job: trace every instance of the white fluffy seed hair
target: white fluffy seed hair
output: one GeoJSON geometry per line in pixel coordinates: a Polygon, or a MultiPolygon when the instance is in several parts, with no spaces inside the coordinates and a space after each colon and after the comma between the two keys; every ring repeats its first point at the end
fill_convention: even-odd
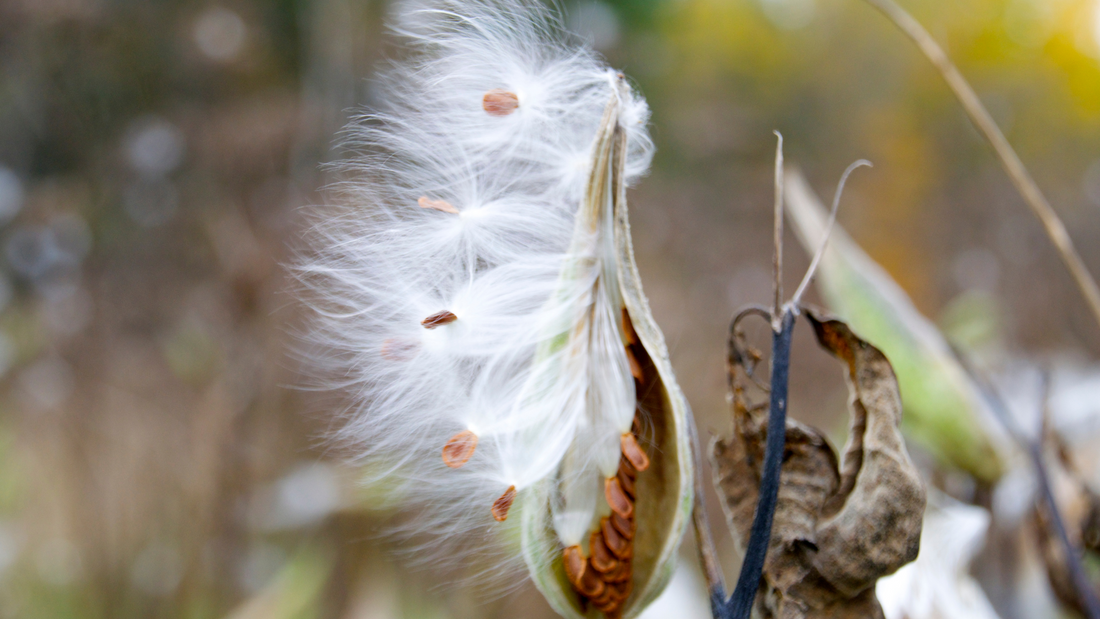
{"type": "MultiPolygon", "coordinates": [[[[328,379],[324,386],[350,394],[339,439],[352,442],[373,479],[383,480],[418,511],[417,528],[453,541],[494,528],[489,506],[511,485],[519,492],[561,471],[563,459],[572,462],[570,476],[618,465],[618,439],[634,416],[634,388],[623,349],[616,286],[593,284],[608,272],[610,225],[587,237],[575,221],[593,164],[593,145],[612,100],[627,140],[626,182],[645,174],[652,156],[647,105],[597,55],[563,29],[558,18],[535,0],[441,0],[400,4],[392,26],[412,53],[391,65],[378,81],[379,108],[354,120],[346,130],[346,144],[357,156],[338,166],[345,180],[334,186],[340,204],[316,211],[309,250],[297,268],[315,317],[309,335],[313,365],[328,379]],[[468,429],[479,437],[475,454],[460,468],[447,468],[440,452],[450,438],[468,429]],[[504,113],[491,114],[482,99],[489,92],[514,93],[517,107],[504,113]],[[440,312],[452,312],[458,319],[428,330],[421,321],[440,312]],[[591,409],[598,401],[615,409],[614,420],[602,420],[591,409]],[[603,440],[608,454],[587,448],[603,440]]],[[[601,478],[592,477],[575,501],[579,516],[557,505],[562,540],[579,536],[589,525],[601,478]]]]}

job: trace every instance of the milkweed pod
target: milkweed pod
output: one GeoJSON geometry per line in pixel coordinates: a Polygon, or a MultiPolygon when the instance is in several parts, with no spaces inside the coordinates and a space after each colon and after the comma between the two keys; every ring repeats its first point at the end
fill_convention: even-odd
{"type": "MultiPolygon", "coordinates": [[[[622,476],[634,471],[633,496],[623,493],[620,478],[607,478],[607,484],[623,499],[634,503],[629,519],[616,512],[594,524],[591,543],[613,544],[614,555],[626,557],[613,571],[600,575],[614,594],[594,597],[580,593],[568,574],[578,572],[578,546],[565,549],[554,529],[552,507],[559,481],[548,477],[522,496],[522,540],[525,559],[536,585],[557,612],[567,618],[635,617],[658,596],[672,575],[678,548],[690,515],[693,497],[692,466],[687,420],[688,406],[674,376],[664,339],[652,316],[642,288],[633,253],[625,194],[626,137],[619,123],[618,96],[609,105],[595,143],[588,184],[577,220],[605,217],[612,222],[607,231],[613,238],[616,277],[624,312],[625,341],[642,374],[636,400],[645,433],[638,437],[649,453],[646,457],[633,436],[624,439],[622,467],[648,459],[646,470],[620,471],[622,476]]],[[[603,568],[611,564],[602,554],[597,558],[603,568]]],[[[584,551],[591,563],[594,555],[589,547],[584,551]]],[[[624,92],[628,87],[620,78],[618,87],[624,92]]]]}

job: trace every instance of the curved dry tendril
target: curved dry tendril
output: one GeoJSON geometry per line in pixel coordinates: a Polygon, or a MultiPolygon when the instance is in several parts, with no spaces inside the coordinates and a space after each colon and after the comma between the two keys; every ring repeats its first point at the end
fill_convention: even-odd
{"type": "Polygon", "coordinates": [[[820,243],[800,284],[792,298],[790,303],[797,309],[802,296],[813,277],[827,247],[829,237],[835,222],[841,197],[849,175],[856,169],[860,167],[873,167],[872,163],[864,159],[860,159],[849,165],[842,175],[835,192],[829,215],[820,243]]]}
{"type": "Polygon", "coordinates": [[[734,373],[736,367],[741,367],[746,375],[758,389],[766,393],[769,391],[769,386],[758,378],[755,374],[756,365],[762,358],[760,351],[750,346],[745,345],[745,339],[740,327],[740,323],[749,316],[757,316],[771,324],[771,315],[768,309],[757,305],[752,305],[742,309],[730,322],[727,343],[727,376],[730,393],[734,391],[734,373]]]}

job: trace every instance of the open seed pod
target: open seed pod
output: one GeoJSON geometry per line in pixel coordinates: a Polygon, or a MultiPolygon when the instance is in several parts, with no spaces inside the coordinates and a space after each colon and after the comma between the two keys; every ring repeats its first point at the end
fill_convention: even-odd
{"type": "MultiPolygon", "coordinates": [[[[536,585],[557,612],[569,618],[633,617],[659,595],[672,574],[679,545],[691,510],[693,494],[687,403],[674,378],[664,339],[650,312],[634,259],[625,196],[624,166],[628,140],[623,128],[619,96],[609,103],[595,144],[586,192],[578,214],[576,240],[593,237],[605,247],[603,274],[597,285],[613,286],[611,293],[621,311],[622,337],[634,382],[637,405],[632,429],[622,435],[618,474],[606,479],[595,515],[581,544],[565,545],[554,512],[570,476],[565,468],[524,495],[522,508],[522,539],[525,558],[536,585]]],[[[629,87],[619,78],[620,93],[629,87]]]]}

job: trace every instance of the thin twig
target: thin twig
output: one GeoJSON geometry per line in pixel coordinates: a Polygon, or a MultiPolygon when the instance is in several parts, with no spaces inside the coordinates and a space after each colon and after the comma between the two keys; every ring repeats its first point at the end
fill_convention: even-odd
{"type": "MultiPolygon", "coordinates": [[[[1064,550],[1066,565],[1078,597],[1089,619],[1100,619],[1100,603],[1077,553],[1070,541],[1064,521],[1055,501],[1049,476],[1043,459],[1041,431],[1037,440],[1030,440],[1012,415],[1006,403],[990,379],[977,369],[961,351],[952,346],[953,352],[964,370],[978,387],[998,419],[1009,434],[1028,454],[1037,478],[1042,499],[1050,515],[1048,525],[1064,550]]],[[[1044,383],[1042,407],[1046,407],[1047,389],[1044,383]]]]}
{"type": "Polygon", "coordinates": [[[774,290],[774,300],[772,308],[772,318],[771,322],[773,331],[779,332],[783,298],[782,274],[783,230],[783,135],[777,130],[772,132],[777,136],[777,144],[775,158],[774,183],[774,233],[773,244],[774,258],[773,262],[774,290]]]}
{"type": "Polygon", "coordinates": [[[838,184],[834,197],[829,215],[820,244],[800,284],[792,298],[791,304],[798,309],[803,294],[813,277],[827,247],[828,241],[837,216],[839,204],[845,185],[850,174],[859,167],[873,167],[872,163],[861,158],[849,165],[844,172],[838,184]]]}
{"type": "Polygon", "coordinates": [[[993,149],[1009,177],[1032,211],[1039,219],[1085,299],[1099,326],[1100,324],[1100,288],[1089,272],[1062,222],[1038,187],[1035,182],[974,91],[943,50],[919,22],[892,0],[864,0],[881,12],[914,41],[923,53],[939,71],[960,102],[969,117],[993,149]]]}

